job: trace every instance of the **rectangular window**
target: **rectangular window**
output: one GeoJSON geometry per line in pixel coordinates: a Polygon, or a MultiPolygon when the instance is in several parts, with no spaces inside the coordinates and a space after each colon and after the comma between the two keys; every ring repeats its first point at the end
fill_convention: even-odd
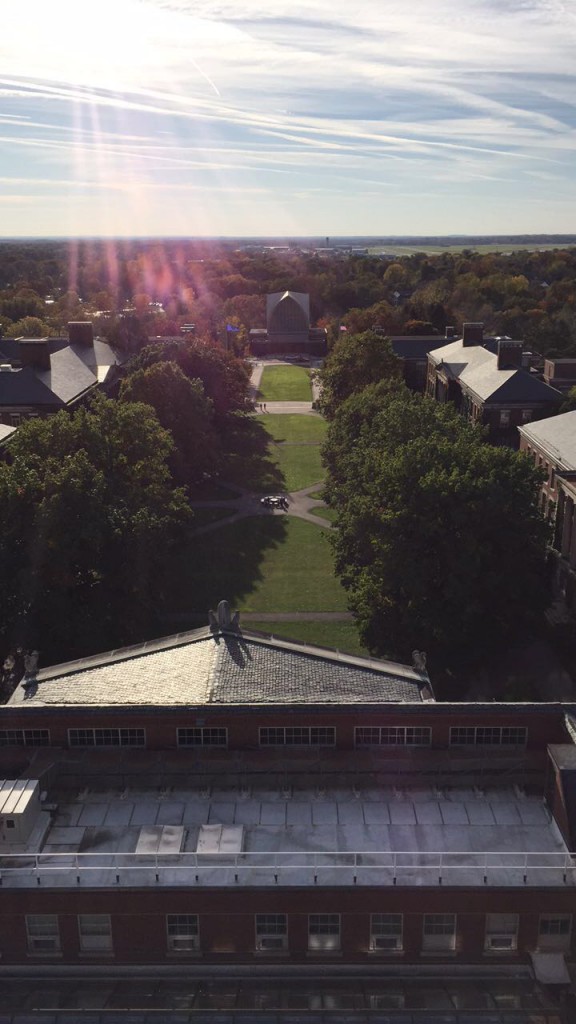
{"type": "Polygon", "coordinates": [[[26,729],[24,730],[0,730],[0,746],[14,745],[23,746],[50,746],[50,731],[47,729],[26,729]]]}
{"type": "Polygon", "coordinates": [[[340,949],[340,914],[314,914],[309,916],[308,921],[308,949],[311,951],[336,951],[340,949]]]}
{"type": "Polygon", "coordinates": [[[109,915],[101,914],[87,914],[78,916],[78,926],[81,951],[87,952],[109,952],[113,949],[112,941],[111,920],[109,915]]]}
{"type": "Polygon", "coordinates": [[[530,409],[523,409],[521,414],[522,422],[525,423],[530,422],[532,415],[532,410],[530,409]]]}
{"type": "Polygon", "coordinates": [[[491,746],[526,746],[527,740],[527,727],[497,727],[479,726],[477,727],[450,727],[450,746],[480,745],[491,746]]]}
{"type": "Polygon", "coordinates": [[[403,945],[403,919],[401,914],[372,914],[370,925],[370,948],[375,951],[392,952],[402,951],[403,945]]]}
{"type": "Polygon", "coordinates": [[[219,727],[197,727],[193,728],[177,728],[177,743],[178,747],[191,747],[206,746],[227,747],[228,741],[228,729],[219,727]]]}
{"type": "Polygon", "coordinates": [[[571,942],[572,914],[545,914],[540,916],[539,923],[538,950],[543,951],[566,951],[570,949],[571,942]]]}
{"type": "Polygon", "coordinates": [[[499,425],[501,428],[505,428],[509,427],[510,423],[510,410],[506,410],[502,409],[499,414],[499,425]]]}
{"type": "Polygon", "coordinates": [[[144,728],[123,728],[119,729],[105,728],[97,729],[68,729],[69,747],[146,747],[146,734],[144,728]]]}
{"type": "Polygon", "coordinates": [[[517,948],[518,914],[509,914],[493,913],[486,915],[485,946],[486,951],[497,952],[515,951],[517,948]]]}
{"type": "Polygon", "coordinates": [[[287,949],[288,939],[287,916],[283,914],[260,914],[255,916],[256,945],[256,949],[260,951],[275,951],[287,949]]]}
{"type": "Polygon", "coordinates": [[[10,413],[10,425],[14,427],[20,426],[22,422],[22,415],[18,413],[10,413]]]}
{"type": "Polygon", "coordinates": [[[199,930],[198,915],[184,914],[172,915],[167,915],[166,921],[167,923],[167,940],[168,950],[172,952],[187,952],[199,950],[199,930]]]}
{"type": "Polygon", "coordinates": [[[290,726],[292,727],[260,727],[259,732],[259,740],[260,746],[296,745],[301,746],[335,746],[336,731],[334,727],[290,726]]]}
{"type": "Polygon", "coordinates": [[[406,727],[355,727],[355,747],[380,746],[431,746],[431,727],[406,727]]]}
{"type": "Polygon", "coordinates": [[[28,949],[30,953],[39,954],[50,954],[60,952],[60,943],[59,924],[57,915],[26,915],[26,922],[28,949]]]}
{"type": "Polygon", "coordinates": [[[456,916],[451,914],[433,914],[424,916],[423,933],[423,949],[426,951],[454,951],[456,943],[456,916]]]}

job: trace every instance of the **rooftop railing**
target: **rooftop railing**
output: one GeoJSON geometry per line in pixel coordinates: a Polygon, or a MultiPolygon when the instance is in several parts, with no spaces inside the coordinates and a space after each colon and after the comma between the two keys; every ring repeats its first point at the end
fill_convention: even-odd
{"type": "Polygon", "coordinates": [[[317,885],[321,886],[384,885],[456,885],[467,886],[529,885],[576,886],[576,853],[550,852],[475,852],[445,851],[439,852],[397,851],[393,852],[255,851],[238,853],[199,853],[190,852],[147,854],[108,852],[43,852],[35,854],[1,854],[0,859],[0,885],[11,886],[88,884],[97,887],[126,884],[147,886],[155,884],[177,885],[317,885]]]}

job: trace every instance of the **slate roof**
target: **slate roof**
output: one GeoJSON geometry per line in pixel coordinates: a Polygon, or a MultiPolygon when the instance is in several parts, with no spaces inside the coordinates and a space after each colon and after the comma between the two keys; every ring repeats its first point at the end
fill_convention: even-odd
{"type": "Polygon", "coordinates": [[[464,346],[461,340],[457,340],[434,350],[429,353],[431,359],[437,368],[441,362],[448,376],[457,379],[467,367],[480,365],[494,360],[494,356],[481,345],[474,345],[464,346]]]}
{"type": "Polygon", "coordinates": [[[17,428],[15,427],[0,423],[0,446],[6,442],[16,431],[17,428]]]}
{"type": "Polygon", "coordinates": [[[183,705],[375,704],[432,699],[428,677],[409,666],[383,661],[363,659],[249,633],[222,632],[214,634],[205,629],[70,663],[39,670],[35,679],[17,687],[9,704],[66,706],[157,705],[168,706],[183,705]]]}
{"type": "Polygon", "coordinates": [[[491,356],[490,361],[467,367],[460,375],[461,384],[485,402],[492,399],[501,403],[548,403],[561,400],[562,396],[558,391],[522,369],[497,369],[497,356],[491,356]]]}
{"type": "Polygon", "coordinates": [[[396,337],[392,336],[390,339],[393,352],[400,358],[407,359],[425,359],[428,353],[442,347],[446,347],[445,338],[436,336],[419,337],[415,336],[396,337]]]}
{"type": "MultiPolygon", "coordinates": [[[[100,383],[105,381],[112,367],[118,364],[118,360],[111,346],[105,341],[98,338],[94,339],[93,345],[69,344],[67,338],[49,338],[47,342],[50,355],[50,370],[43,370],[29,366],[16,369],[10,374],[6,371],[0,372],[0,406],[49,405],[59,408],[72,402],[100,383]]],[[[0,362],[19,363],[20,353],[17,340],[3,339],[0,343],[0,362]]]]}
{"type": "Polygon", "coordinates": [[[532,441],[542,447],[548,449],[555,461],[562,461],[563,467],[568,470],[576,470],[576,410],[534,422],[520,428],[520,432],[527,440],[532,441]]]}
{"type": "Polygon", "coordinates": [[[50,406],[57,409],[62,407],[63,403],[60,397],[53,393],[47,383],[39,378],[32,368],[26,367],[20,369],[0,370],[0,406],[50,406]]]}
{"type": "Polygon", "coordinates": [[[50,370],[35,370],[34,372],[38,379],[58,397],[63,403],[68,404],[96,385],[97,379],[95,374],[70,346],[50,354],[50,370]]]}

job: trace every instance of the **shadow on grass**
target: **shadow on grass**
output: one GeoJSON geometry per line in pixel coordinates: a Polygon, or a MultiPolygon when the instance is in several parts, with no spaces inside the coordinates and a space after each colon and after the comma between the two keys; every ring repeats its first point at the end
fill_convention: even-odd
{"type": "Polygon", "coordinates": [[[183,546],[173,557],[169,575],[172,586],[171,593],[167,595],[165,611],[167,618],[173,616],[190,615],[190,626],[208,623],[208,609],[215,608],[220,600],[225,599],[234,607],[253,591],[263,579],[261,565],[269,548],[281,545],[286,537],[287,523],[284,517],[258,518],[241,520],[221,530],[195,538],[192,534],[183,546]]]}
{"type": "Polygon", "coordinates": [[[252,418],[238,418],[231,426],[226,438],[226,449],[220,469],[221,478],[230,483],[254,492],[281,491],[285,489],[284,476],[269,450],[270,436],[262,426],[252,418]]]}

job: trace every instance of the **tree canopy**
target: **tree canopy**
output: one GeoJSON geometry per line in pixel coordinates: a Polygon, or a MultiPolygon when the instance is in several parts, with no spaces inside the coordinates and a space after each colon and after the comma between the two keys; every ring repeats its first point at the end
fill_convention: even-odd
{"type": "Polygon", "coordinates": [[[147,369],[141,369],[129,375],[121,384],[119,398],[121,402],[143,402],[152,406],[162,426],[171,432],[175,447],[170,457],[170,465],[174,476],[181,484],[190,484],[200,481],[205,473],[212,469],[219,442],[213,426],[213,404],[206,398],[201,380],[188,379],[176,363],[168,361],[153,364],[147,369]]]}
{"type": "Polygon", "coordinates": [[[537,500],[540,475],[526,456],[484,443],[482,432],[462,421],[453,410],[407,392],[403,385],[375,385],[342,404],[330,426],[324,452],[328,472],[327,493],[338,514],[334,543],[337,570],[343,580],[364,641],[379,654],[406,660],[413,649],[425,649],[439,666],[478,661],[532,627],[545,608],[547,598],[546,551],[548,528],[538,510],[537,500]]]}
{"type": "Polygon", "coordinates": [[[12,441],[12,465],[0,464],[0,602],[3,612],[0,634],[4,648],[16,644],[38,647],[45,662],[141,639],[161,604],[165,558],[191,516],[183,491],[174,489],[167,463],[174,445],[168,432],[161,427],[150,405],[121,403],[98,397],[90,408],[23,423],[12,441]]]}
{"type": "Polygon", "coordinates": [[[374,331],[366,331],[356,334],[342,333],[328,357],[320,375],[322,388],[319,406],[321,410],[328,419],[333,418],[339,406],[351,395],[380,380],[399,379],[401,374],[401,362],[394,354],[389,340],[374,331]]]}
{"type": "Polygon", "coordinates": [[[220,419],[233,412],[244,411],[248,408],[248,389],[250,374],[246,363],[218,345],[198,338],[188,337],[180,340],[151,345],[145,348],[131,363],[129,368],[131,372],[148,368],[157,362],[168,361],[175,362],[189,380],[201,380],[205,394],[212,403],[216,417],[220,419]]]}

